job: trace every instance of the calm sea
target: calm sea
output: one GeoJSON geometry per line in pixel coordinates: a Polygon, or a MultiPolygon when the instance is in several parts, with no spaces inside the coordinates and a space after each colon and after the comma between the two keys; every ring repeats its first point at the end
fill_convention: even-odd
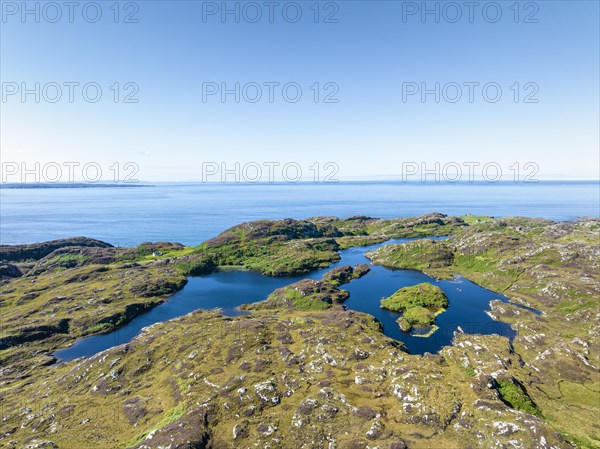
{"type": "Polygon", "coordinates": [[[598,182],[480,183],[434,184],[390,182],[342,182],[335,184],[300,183],[296,184],[155,184],[151,187],[135,188],[0,189],[0,243],[29,243],[73,236],[87,236],[123,246],[131,246],[144,241],[173,241],[190,245],[197,244],[240,222],[259,219],[300,218],[323,215],[345,217],[358,214],[385,218],[411,216],[432,212],[460,215],[468,213],[481,215],[542,217],[557,220],[566,220],[578,217],[600,215],[600,188],[598,182]]]}

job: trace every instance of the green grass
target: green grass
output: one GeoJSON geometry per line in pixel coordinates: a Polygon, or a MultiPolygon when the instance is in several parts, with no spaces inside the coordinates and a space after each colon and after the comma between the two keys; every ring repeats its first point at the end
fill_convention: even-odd
{"type": "Polygon", "coordinates": [[[499,385],[497,390],[502,400],[513,408],[518,410],[538,416],[541,416],[541,413],[528,395],[524,392],[520,386],[510,381],[499,380],[497,385],[499,385]]]}
{"type": "Polygon", "coordinates": [[[397,321],[402,331],[407,332],[413,331],[413,326],[432,327],[429,332],[417,336],[427,337],[431,335],[437,330],[437,326],[434,326],[436,316],[444,311],[448,306],[448,299],[440,288],[429,283],[424,283],[413,286],[402,288],[389,297],[381,300],[381,308],[404,313],[397,321]]]}
{"type": "Polygon", "coordinates": [[[454,256],[451,246],[446,243],[428,239],[424,239],[400,244],[395,244],[387,245],[367,255],[375,264],[386,266],[393,268],[405,268],[421,270],[428,270],[432,268],[442,268],[452,265],[454,256]]]}
{"type": "Polygon", "coordinates": [[[303,295],[297,290],[293,289],[289,289],[284,292],[284,297],[292,302],[293,305],[296,310],[323,310],[329,307],[328,303],[319,299],[308,296],[303,295]]]}
{"type": "Polygon", "coordinates": [[[59,269],[65,269],[72,268],[85,262],[91,259],[90,257],[83,254],[61,254],[45,261],[42,263],[46,266],[55,266],[59,269]]]}
{"type": "Polygon", "coordinates": [[[468,214],[461,217],[464,222],[470,225],[478,223],[485,223],[489,222],[493,220],[491,217],[485,216],[479,216],[468,214]]]}
{"type": "Polygon", "coordinates": [[[597,407],[600,402],[600,393],[586,386],[574,382],[564,381],[559,384],[559,389],[563,397],[570,403],[576,404],[581,407],[586,407],[590,409],[590,411],[597,407]]]}
{"type": "Polygon", "coordinates": [[[425,325],[425,326],[433,324],[435,320],[435,316],[433,312],[427,308],[417,306],[419,307],[413,307],[409,309],[404,312],[403,317],[412,325],[425,325]]]}
{"type": "Polygon", "coordinates": [[[448,307],[448,300],[445,294],[440,288],[429,283],[422,283],[414,286],[401,288],[389,297],[381,300],[381,307],[393,311],[400,312],[404,312],[414,307],[435,307],[444,309],[448,307]]]}
{"type": "Polygon", "coordinates": [[[201,257],[176,263],[175,266],[183,275],[188,276],[197,276],[201,275],[208,274],[215,270],[216,266],[212,259],[207,258],[201,257]]]}
{"type": "Polygon", "coordinates": [[[178,378],[177,381],[178,386],[180,393],[185,394],[189,388],[189,380],[185,379],[178,378]]]}
{"type": "MultiPolygon", "coordinates": [[[[269,276],[278,276],[303,274],[318,268],[325,267],[339,259],[338,251],[339,247],[333,239],[319,239],[293,240],[286,242],[272,242],[266,239],[229,243],[218,246],[203,244],[197,247],[196,254],[216,266],[240,266],[245,269],[257,271],[269,276]]],[[[181,263],[182,268],[186,267],[181,263]]]]}
{"type": "Polygon", "coordinates": [[[476,373],[476,371],[471,367],[464,367],[464,371],[467,376],[471,377],[475,377],[476,373]]]}
{"type": "Polygon", "coordinates": [[[585,309],[592,308],[598,308],[598,300],[591,300],[586,302],[581,303],[574,301],[564,301],[558,304],[558,308],[561,312],[566,313],[572,313],[580,311],[585,309]]]}
{"type": "Polygon", "coordinates": [[[131,439],[130,441],[126,443],[126,448],[130,448],[136,445],[145,439],[149,433],[153,431],[158,430],[175,421],[181,417],[185,412],[184,407],[180,404],[169,411],[164,418],[160,421],[153,427],[131,439]]]}
{"type": "Polygon", "coordinates": [[[88,334],[99,333],[114,327],[113,323],[105,322],[103,323],[99,323],[95,325],[89,327],[85,330],[85,334],[88,334]]]}

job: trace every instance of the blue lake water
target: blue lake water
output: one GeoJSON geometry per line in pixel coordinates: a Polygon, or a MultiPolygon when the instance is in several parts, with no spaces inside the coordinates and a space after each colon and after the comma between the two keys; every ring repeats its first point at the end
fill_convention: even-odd
{"type": "MultiPolygon", "coordinates": [[[[498,334],[512,338],[515,332],[506,324],[492,320],[485,312],[489,307],[489,301],[497,299],[507,302],[506,298],[461,278],[451,281],[437,281],[422,273],[410,270],[393,270],[373,265],[369,274],[342,287],[350,292],[350,298],[344,303],[346,307],[373,315],[383,324],[385,335],[403,342],[411,353],[437,352],[450,342],[459,325],[466,333],[498,334]],[[436,318],[436,325],[440,327],[434,334],[426,338],[402,332],[396,322],[400,314],[384,310],[379,307],[380,299],[390,295],[400,288],[422,282],[432,282],[439,286],[449,298],[450,307],[436,318]]],[[[70,347],[58,351],[54,354],[59,360],[68,361],[83,356],[90,356],[113,346],[128,342],[146,326],[184,315],[198,309],[221,309],[224,315],[235,315],[241,313],[234,308],[240,305],[263,300],[275,289],[303,278],[320,279],[325,272],[334,267],[347,264],[369,263],[363,253],[383,245],[379,244],[366,247],[353,248],[340,252],[341,260],[326,269],[317,270],[305,276],[281,278],[267,277],[255,272],[240,271],[220,272],[205,276],[189,278],[188,284],[164,303],[136,318],[126,325],[110,333],[83,338],[70,347]]],[[[399,239],[384,243],[401,243],[409,239],[399,239]]]]}
{"type": "Polygon", "coordinates": [[[0,243],[29,243],[78,235],[100,239],[119,246],[133,246],[143,241],[171,241],[195,245],[240,222],[261,219],[294,218],[300,219],[320,215],[350,216],[359,215],[387,218],[418,215],[431,212],[440,212],[452,215],[473,214],[499,216],[532,216],[560,220],[600,215],[600,189],[597,182],[484,183],[406,183],[390,182],[342,182],[334,184],[160,184],[145,188],[25,189],[0,189],[0,243]]]}

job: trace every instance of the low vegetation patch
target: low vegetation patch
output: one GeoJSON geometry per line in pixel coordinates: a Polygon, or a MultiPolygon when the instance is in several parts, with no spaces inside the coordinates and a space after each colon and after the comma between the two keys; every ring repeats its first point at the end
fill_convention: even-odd
{"type": "Polygon", "coordinates": [[[185,411],[182,405],[180,404],[169,411],[161,421],[157,423],[154,427],[140,434],[133,438],[126,444],[126,448],[130,448],[136,445],[142,441],[152,432],[160,429],[164,427],[182,417],[185,411]]]}
{"type": "Polygon", "coordinates": [[[405,312],[410,309],[416,307],[422,308],[427,307],[443,308],[444,309],[448,307],[448,300],[445,294],[440,288],[429,283],[422,283],[417,285],[408,287],[401,288],[389,297],[381,300],[381,307],[385,309],[397,312],[405,312]]]}
{"type": "MultiPolygon", "coordinates": [[[[436,315],[443,312],[448,306],[448,300],[445,294],[440,288],[429,283],[422,283],[417,285],[403,288],[397,291],[389,297],[381,300],[381,307],[395,312],[401,312],[404,314],[396,321],[403,332],[410,332],[414,326],[425,327],[430,327],[434,325],[436,315]]],[[[431,335],[432,332],[425,336],[431,335]]]]}
{"type": "Polygon", "coordinates": [[[527,394],[519,385],[509,380],[499,380],[497,390],[500,396],[501,400],[515,409],[538,416],[541,416],[540,411],[527,394]]]}
{"type": "Polygon", "coordinates": [[[293,288],[289,288],[284,291],[283,295],[286,300],[290,301],[294,309],[301,310],[323,310],[329,307],[329,303],[322,298],[317,295],[305,295],[300,291],[293,288]]]}

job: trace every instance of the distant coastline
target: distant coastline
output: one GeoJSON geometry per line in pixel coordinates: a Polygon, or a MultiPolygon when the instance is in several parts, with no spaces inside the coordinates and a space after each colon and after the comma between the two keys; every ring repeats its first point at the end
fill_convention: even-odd
{"type": "Polygon", "coordinates": [[[0,183],[0,189],[67,189],[90,188],[124,188],[147,187],[154,187],[153,185],[145,184],[120,184],[100,183],[96,184],[88,183],[0,183]]]}

